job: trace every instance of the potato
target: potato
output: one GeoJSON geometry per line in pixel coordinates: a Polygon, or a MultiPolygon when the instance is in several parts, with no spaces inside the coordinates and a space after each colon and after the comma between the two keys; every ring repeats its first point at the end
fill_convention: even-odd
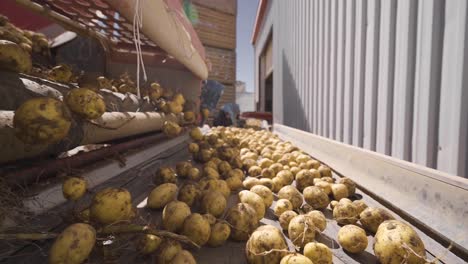
{"type": "Polygon", "coordinates": [[[313,186],[313,175],[310,171],[306,169],[302,169],[296,174],[295,178],[296,182],[296,186],[299,191],[303,191],[304,189],[305,188],[309,186],[313,186]]]}
{"type": "Polygon", "coordinates": [[[249,176],[253,177],[257,177],[261,175],[262,168],[259,166],[254,166],[256,165],[252,166],[248,169],[248,172],[249,176]]]}
{"type": "Polygon", "coordinates": [[[280,217],[283,212],[293,210],[293,206],[291,202],[287,199],[279,199],[276,203],[274,207],[274,214],[278,217],[280,217]]]}
{"type": "Polygon", "coordinates": [[[308,258],[298,253],[294,253],[286,256],[281,259],[280,264],[313,264],[313,262],[308,258]]]}
{"type": "Polygon", "coordinates": [[[281,179],[277,177],[274,177],[272,180],[273,185],[272,187],[272,191],[276,193],[283,187],[284,187],[284,185],[281,179]]]}
{"type": "Polygon", "coordinates": [[[102,224],[110,224],[119,221],[127,220],[131,219],[133,215],[132,208],[131,194],[125,189],[111,188],[107,188],[98,192],[94,197],[90,207],[90,215],[92,219],[102,224]]]}
{"type": "Polygon", "coordinates": [[[368,241],[365,230],[355,225],[346,225],[341,227],[338,233],[337,239],[339,243],[343,248],[345,250],[351,253],[359,253],[364,252],[368,244],[368,241]]]}
{"type": "Polygon", "coordinates": [[[218,164],[216,160],[216,159],[213,158],[208,161],[204,163],[203,168],[204,169],[208,167],[209,167],[217,171],[218,173],[218,164]]]}
{"type": "Polygon", "coordinates": [[[265,186],[261,185],[258,185],[254,186],[249,190],[257,194],[263,199],[265,206],[265,208],[267,208],[271,206],[273,202],[273,194],[270,189],[265,186]]]}
{"type": "Polygon", "coordinates": [[[152,190],[148,197],[147,202],[147,206],[148,208],[157,209],[163,208],[165,205],[174,200],[175,200],[177,193],[178,189],[176,184],[170,183],[166,183],[158,186],[152,190]]]}
{"type": "Polygon", "coordinates": [[[178,162],[176,165],[176,170],[177,176],[184,178],[187,178],[189,174],[190,169],[192,168],[192,164],[191,163],[186,161],[181,161],[183,162],[178,162]]]}
{"type": "Polygon", "coordinates": [[[338,203],[339,202],[334,200],[330,202],[330,207],[333,211],[334,208],[338,203]]]}
{"type": "Polygon", "coordinates": [[[187,176],[188,179],[193,181],[197,181],[201,178],[201,174],[198,168],[194,167],[192,167],[189,171],[188,175],[187,176]]]}
{"type": "Polygon", "coordinates": [[[163,240],[159,237],[155,235],[149,234],[143,234],[139,240],[138,239],[137,245],[138,251],[143,254],[150,254],[156,251],[160,245],[162,241],[163,240]]]}
{"type": "Polygon", "coordinates": [[[179,242],[173,240],[167,239],[162,242],[158,249],[156,259],[156,263],[161,264],[165,264],[170,263],[171,260],[181,251],[182,251],[182,248],[179,242]]]}
{"type": "Polygon", "coordinates": [[[185,250],[180,250],[175,256],[169,263],[170,264],[195,264],[197,263],[195,259],[191,253],[189,251],[185,250]]]}
{"type": "Polygon", "coordinates": [[[162,214],[162,226],[167,230],[171,232],[175,232],[181,229],[183,225],[184,221],[191,213],[190,207],[186,203],[178,201],[170,201],[164,208],[162,214]]]}
{"type": "Polygon", "coordinates": [[[339,203],[353,203],[353,201],[349,200],[351,199],[345,198],[341,198],[339,201],[339,203]]]}
{"type": "Polygon", "coordinates": [[[254,208],[248,204],[244,203],[239,203],[229,209],[226,215],[226,220],[232,228],[231,231],[231,239],[238,241],[246,241],[251,233],[257,228],[259,223],[256,216],[256,212],[254,208]]]}
{"type": "Polygon", "coordinates": [[[211,232],[210,237],[207,244],[212,247],[217,247],[222,245],[226,242],[229,237],[231,232],[231,228],[230,227],[226,222],[222,221],[223,222],[218,222],[214,224],[211,228],[211,232]]]}
{"type": "Polygon", "coordinates": [[[226,199],[221,192],[214,190],[210,190],[204,192],[201,202],[201,210],[203,213],[207,213],[211,214],[216,217],[220,217],[223,213],[226,208],[227,203],[226,199]]]}
{"type": "Polygon", "coordinates": [[[322,181],[325,181],[331,184],[335,182],[335,179],[331,177],[324,177],[320,178],[322,181]]]}
{"type": "Polygon", "coordinates": [[[71,116],[65,105],[58,99],[43,97],[28,99],[16,109],[13,120],[13,126],[15,130],[15,136],[23,142],[27,144],[52,144],[60,141],[66,137],[71,127],[71,116]]]}
{"type": "Polygon", "coordinates": [[[246,159],[242,160],[243,169],[247,171],[251,168],[251,167],[256,166],[257,163],[256,160],[252,159],[246,159]]]}
{"type": "Polygon", "coordinates": [[[225,175],[226,174],[230,171],[232,170],[232,168],[228,161],[223,161],[218,164],[218,170],[221,175],[225,175]]]}
{"type": "Polygon", "coordinates": [[[320,165],[317,170],[318,170],[319,174],[320,172],[321,177],[332,177],[332,172],[330,168],[328,166],[324,165],[320,165]]]}
{"type": "Polygon", "coordinates": [[[281,199],[285,199],[289,200],[292,204],[293,205],[293,209],[298,209],[303,203],[303,198],[301,194],[294,186],[288,185],[281,188],[278,193],[278,197],[281,199]]]}
{"type": "Polygon", "coordinates": [[[211,167],[209,167],[205,166],[203,169],[204,177],[212,179],[220,179],[220,176],[217,170],[211,167]]]}
{"type": "Polygon", "coordinates": [[[95,92],[89,89],[83,88],[76,88],[70,90],[66,96],[64,100],[70,110],[82,118],[90,120],[99,118],[103,115],[106,109],[105,103],[101,96],[95,92]]]}
{"type": "Polygon", "coordinates": [[[305,188],[303,192],[304,198],[307,204],[311,205],[313,209],[324,209],[328,206],[329,202],[329,198],[325,192],[321,189],[315,186],[310,186],[306,188],[305,188]]]}
{"type": "Polygon", "coordinates": [[[284,230],[288,230],[289,222],[290,224],[291,219],[298,215],[295,211],[290,210],[283,212],[279,217],[279,221],[280,225],[283,229],[284,230]]]}
{"type": "Polygon", "coordinates": [[[242,180],[238,177],[234,176],[235,177],[230,177],[225,180],[228,186],[231,191],[235,191],[241,189],[243,186],[242,180]]]}
{"type": "Polygon", "coordinates": [[[154,178],[153,177],[153,182],[157,185],[163,184],[166,183],[177,183],[177,177],[176,173],[173,168],[167,167],[160,167],[156,172],[154,178]]]}
{"type": "Polygon", "coordinates": [[[196,185],[191,183],[187,183],[180,188],[177,199],[182,202],[186,203],[189,207],[191,207],[200,195],[200,191],[196,185]]]}
{"type": "Polygon", "coordinates": [[[320,162],[319,162],[316,160],[311,159],[312,160],[308,160],[306,163],[308,164],[309,168],[314,169],[318,169],[320,166],[320,162]]]}
{"type": "Polygon", "coordinates": [[[292,173],[290,171],[286,170],[281,170],[283,171],[278,172],[276,176],[276,178],[280,179],[281,182],[283,186],[292,184],[293,180],[294,182],[294,177],[292,173]]]}
{"type": "Polygon", "coordinates": [[[215,224],[217,220],[216,217],[211,214],[207,213],[202,215],[206,220],[207,220],[210,225],[211,226],[215,224]]]}
{"type": "Polygon", "coordinates": [[[69,225],[57,238],[56,238],[49,252],[49,263],[54,264],[70,263],[71,264],[80,264],[86,260],[91,252],[94,246],[96,238],[96,231],[91,225],[80,223],[69,225]]]}
{"type": "Polygon", "coordinates": [[[312,222],[313,221],[316,228],[318,228],[318,230],[322,232],[325,230],[327,223],[327,221],[324,214],[320,211],[315,210],[311,211],[306,214],[307,216],[312,218],[312,222]]]}
{"type": "Polygon", "coordinates": [[[182,131],[182,129],[179,125],[178,123],[171,121],[165,121],[162,128],[163,133],[167,136],[171,138],[178,136],[182,131]]]}
{"type": "Polygon", "coordinates": [[[349,197],[348,190],[347,186],[343,184],[332,184],[331,187],[332,193],[335,200],[339,201],[340,199],[349,197]]]}
{"type": "Polygon", "coordinates": [[[194,157],[196,157],[198,161],[202,162],[206,162],[210,160],[211,159],[213,155],[213,151],[210,149],[202,149],[196,154],[198,155],[194,157]]]}
{"type": "Polygon", "coordinates": [[[64,181],[64,182],[62,186],[62,192],[64,197],[68,200],[70,200],[75,201],[79,199],[86,193],[87,189],[87,183],[84,179],[76,177],[71,177],[64,181]]]}
{"type": "Polygon", "coordinates": [[[208,221],[201,215],[197,213],[193,213],[187,217],[184,222],[182,229],[181,234],[186,236],[195,243],[199,246],[202,246],[207,243],[210,237],[211,231],[210,225],[208,221]]]}
{"type": "Polygon", "coordinates": [[[351,202],[354,203],[356,205],[357,209],[358,215],[368,207],[366,203],[364,201],[360,200],[356,200],[351,202]]]}
{"type": "Polygon", "coordinates": [[[289,170],[294,176],[297,175],[298,172],[302,170],[298,167],[294,166],[290,166],[290,169],[289,170]]]}
{"type": "Polygon", "coordinates": [[[376,233],[379,227],[384,221],[389,220],[394,220],[395,218],[386,210],[382,208],[376,208],[371,207],[364,209],[359,215],[359,220],[364,229],[365,229],[374,234],[376,233]]]}
{"type": "Polygon", "coordinates": [[[258,165],[263,169],[268,168],[273,164],[273,161],[267,158],[263,158],[258,161],[258,165]]]}
{"type": "Polygon", "coordinates": [[[424,244],[412,227],[398,220],[387,220],[380,225],[376,233],[373,247],[375,255],[381,264],[410,263],[428,263],[425,259],[419,256],[425,257],[426,253],[424,244]]]}
{"type": "Polygon", "coordinates": [[[196,127],[192,129],[189,133],[189,134],[192,139],[192,140],[197,141],[201,141],[203,139],[203,135],[200,129],[201,128],[196,127]]]}
{"type": "Polygon", "coordinates": [[[190,143],[188,147],[188,151],[193,154],[198,153],[200,149],[198,144],[196,143],[192,143],[194,142],[190,143]]]}
{"type": "Polygon", "coordinates": [[[261,177],[266,178],[268,178],[273,179],[271,178],[275,177],[275,171],[273,169],[269,168],[266,168],[262,169],[261,173],[261,177]]]}
{"type": "Polygon", "coordinates": [[[356,205],[352,203],[345,203],[339,202],[333,209],[333,218],[339,223],[337,224],[345,225],[350,224],[354,224],[357,222],[358,218],[356,205]]]}
{"type": "Polygon", "coordinates": [[[244,188],[249,189],[250,189],[254,186],[256,185],[260,185],[260,180],[256,178],[248,177],[250,178],[245,179],[243,182],[243,184],[244,188]]]}
{"type": "Polygon", "coordinates": [[[287,253],[288,247],[285,239],[282,234],[280,230],[273,226],[268,225],[260,227],[253,232],[246,244],[246,255],[248,264],[278,263],[287,253]]]}
{"type": "Polygon", "coordinates": [[[338,183],[346,185],[348,190],[348,196],[353,196],[356,190],[356,183],[350,179],[346,177],[339,179],[338,183]]]}
{"type": "Polygon", "coordinates": [[[259,184],[264,186],[271,190],[272,189],[273,189],[274,184],[272,180],[273,179],[265,178],[260,178],[259,180],[259,184]]]}
{"type": "Polygon", "coordinates": [[[272,170],[273,170],[275,177],[277,173],[283,169],[283,165],[279,163],[274,163],[268,168],[272,170]]]}
{"type": "Polygon", "coordinates": [[[305,245],[304,250],[303,252],[305,257],[306,257],[312,261],[312,263],[323,264],[330,264],[334,263],[332,261],[333,257],[332,252],[329,247],[328,247],[324,244],[316,242],[310,242],[305,245]]]}
{"type": "Polygon", "coordinates": [[[254,208],[256,212],[257,220],[259,221],[264,217],[265,213],[265,203],[262,198],[262,197],[255,193],[250,191],[245,190],[240,192],[239,192],[238,196],[241,203],[246,203],[250,205],[254,208]]]}
{"type": "Polygon", "coordinates": [[[312,242],[315,238],[315,234],[316,228],[312,219],[312,218],[305,215],[298,215],[291,219],[288,228],[288,233],[289,237],[293,244],[298,247],[303,248],[307,243],[312,242]]]}
{"type": "MultiPolygon", "coordinates": [[[[11,71],[23,73],[29,73],[32,68],[32,64],[31,55],[24,49],[14,41],[10,41],[3,38],[0,42],[0,68],[5,69],[11,71]]],[[[10,31],[2,30],[2,37],[5,38],[5,33],[10,31]]]]}

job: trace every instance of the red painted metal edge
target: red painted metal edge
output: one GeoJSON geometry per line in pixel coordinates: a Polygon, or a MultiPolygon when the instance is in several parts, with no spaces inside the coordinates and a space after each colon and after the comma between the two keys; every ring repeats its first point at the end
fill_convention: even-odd
{"type": "Polygon", "coordinates": [[[268,2],[268,0],[260,0],[259,5],[257,11],[256,19],[254,25],[253,33],[251,39],[251,44],[254,45],[257,39],[257,37],[259,33],[261,24],[262,24],[266,9],[268,2]]]}

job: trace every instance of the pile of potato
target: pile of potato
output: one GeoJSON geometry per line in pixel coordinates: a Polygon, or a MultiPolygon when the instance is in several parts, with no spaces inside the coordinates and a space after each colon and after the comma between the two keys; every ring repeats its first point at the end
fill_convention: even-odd
{"type": "MultiPolygon", "coordinates": [[[[153,182],[156,186],[148,195],[146,208],[163,211],[160,228],[186,237],[198,246],[220,247],[229,239],[236,241],[246,241],[245,253],[248,263],[332,263],[332,251],[327,245],[317,242],[316,238],[327,228],[327,221],[323,210],[332,210],[334,219],[341,227],[336,238],[342,248],[350,254],[360,254],[368,248],[368,234],[375,235],[374,252],[380,263],[422,263],[426,262],[424,244],[417,234],[409,225],[397,220],[385,209],[368,207],[362,200],[351,200],[356,190],[356,184],[348,178],[335,179],[330,168],[317,161],[290,143],[282,141],[275,135],[267,131],[256,131],[248,129],[217,127],[204,135],[197,126],[189,132],[193,141],[187,147],[196,162],[182,161],[173,166],[161,166],[154,175],[153,182]],[[271,225],[262,225],[261,221],[270,207],[274,213],[281,229],[271,225]],[[238,203],[228,207],[228,196],[237,195],[238,203]],[[293,243],[294,248],[288,248],[286,237],[293,243]]],[[[107,188],[96,193],[90,207],[83,212],[83,223],[69,226],[55,242],[50,253],[50,263],[62,263],[64,256],[74,259],[68,263],[82,263],[92,250],[96,235],[102,227],[124,221],[131,222],[135,215],[130,193],[124,189],[107,188]],[[68,247],[71,240],[78,240],[78,248],[68,247]]],[[[160,237],[153,234],[140,234],[136,249],[142,254],[155,254],[159,263],[197,263],[190,251],[191,247],[184,249],[185,245],[176,239],[160,237]]],[[[78,178],[70,178],[63,185],[64,197],[76,201],[86,193],[86,182],[78,178]]]]}

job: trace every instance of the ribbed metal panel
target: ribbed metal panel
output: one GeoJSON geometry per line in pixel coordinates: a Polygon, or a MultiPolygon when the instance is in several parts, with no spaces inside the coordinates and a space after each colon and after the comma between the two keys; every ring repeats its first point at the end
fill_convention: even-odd
{"type": "Polygon", "coordinates": [[[274,122],[305,130],[325,137],[424,165],[458,175],[467,176],[468,154],[468,29],[467,24],[468,4],[466,0],[299,0],[291,1],[271,0],[255,45],[256,67],[258,72],[258,59],[271,32],[273,36],[273,109],[274,122]]]}

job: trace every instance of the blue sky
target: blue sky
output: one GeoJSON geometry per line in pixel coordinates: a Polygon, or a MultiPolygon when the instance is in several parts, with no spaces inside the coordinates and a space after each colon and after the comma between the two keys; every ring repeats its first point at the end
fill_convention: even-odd
{"type": "Polygon", "coordinates": [[[254,58],[253,47],[250,42],[256,15],[257,8],[259,0],[238,0],[237,33],[237,63],[236,70],[237,80],[246,82],[247,91],[254,91],[254,58]]]}

